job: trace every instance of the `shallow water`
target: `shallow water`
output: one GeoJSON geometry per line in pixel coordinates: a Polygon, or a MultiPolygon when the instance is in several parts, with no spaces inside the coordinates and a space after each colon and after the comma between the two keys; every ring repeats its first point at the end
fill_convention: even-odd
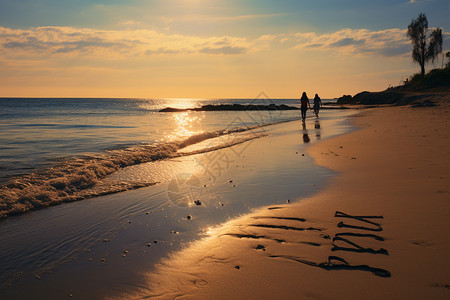
{"type": "Polygon", "coordinates": [[[291,120],[298,118],[298,112],[287,111],[267,112],[205,112],[173,113],[159,113],[158,110],[169,106],[178,108],[197,107],[208,104],[269,104],[274,103],[279,104],[298,105],[297,100],[260,98],[252,100],[244,99],[97,99],[38,99],[0,98],[0,134],[2,141],[0,148],[0,184],[12,176],[25,174],[37,168],[46,167],[65,157],[89,153],[100,153],[106,150],[141,144],[154,144],[186,138],[195,134],[228,128],[291,120]]]}
{"type": "Polygon", "coordinates": [[[313,194],[325,185],[328,177],[335,175],[328,170],[316,166],[310,157],[300,155],[305,152],[304,133],[308,134],[311,143],[352,130],[346,120],[351,111],[326,112],[320,117],[320,129],[313,118],[307,120],[305,130],[298,122],[269,126],[264,129],[268,136],[228,148],[201,154],[148,163],[126,168],[110,176],[107,180],[125,180],[137,181],[157,178],[160,183],[155,186],[62,205],[5,220],[0,223],[0,299],[57,299],[71,295],[75,298],[83,299],[115,296],[134,289],[143,284],[142,273],[150,271],[154,265],[169,253],[180,249],[190,242],[208,233],[209,229],[229,219],[266,205],[285,203],[313,194]],[[202,206],[193,205],[194,200],[201,200],[202,206]],[[297,139],[285,139],[292,132],[297,139]]]}

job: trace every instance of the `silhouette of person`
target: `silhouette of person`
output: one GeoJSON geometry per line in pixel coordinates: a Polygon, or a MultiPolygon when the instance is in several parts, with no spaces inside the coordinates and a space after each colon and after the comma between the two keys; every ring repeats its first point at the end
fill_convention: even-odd
{"type": "Polygon", "coordinates": [[[306,117],[306,112],[308,109],[308,107],[311,108],[308,97],[307,98],[306,92],[303,92],[302,96],[300,100],[301,100],[301,111],[302,121],[305,121],[306,117]]]}
{"type": "Polygon", "coordinates": [[[314,107],[313,105],[314,112],[316,116],[317,119],[318,117],[320,108],[322,107],[322,103],[320,98],[317,93],[316,95],[315,93],[314,102],[314,107]]]}

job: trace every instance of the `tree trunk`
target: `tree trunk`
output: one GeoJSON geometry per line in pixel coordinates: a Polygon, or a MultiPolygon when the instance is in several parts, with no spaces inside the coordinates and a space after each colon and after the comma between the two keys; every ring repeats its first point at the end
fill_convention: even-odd
{"type": "Polygon", "coordinates": [[[421,63],[421,76],[424,77],[425,75],[425,68],[424,63],[421,63]]]}

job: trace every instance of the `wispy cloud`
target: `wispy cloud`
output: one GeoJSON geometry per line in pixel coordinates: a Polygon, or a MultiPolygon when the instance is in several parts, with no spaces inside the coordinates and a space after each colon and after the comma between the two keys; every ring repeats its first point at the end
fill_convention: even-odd
{"type": "Polygon", "coordinates": [[[39,27],[22,30],[0,27],[0,51],[3,55],[14,56],[29,54],[47,56],[66,54],[70,55],[113,56],[117,58],[135,56],[183,54],[196,54],[200,53],[229,55],[246,53],[251,45],[245,38],[233,37],[228,36],[203,38],[201,37],[165,34],[149,30],[102,30],[66,27],[39,27]]]}
{"type": "Polygon", "coordinates": [[[270,37],[272,42],[277,41],[295,50],[310,49],[330,51],[335,51],[342,54],[361,55],[398,56],[408,53],[410,45],[406,37],[406,30],[395,28],[386,30],[374,31],[366,29],[343,29],[335,32],[322,34],[310,33],[283,34],[270,37]]]}
{"type": "Polygon", "coordinates": [[[373,31],[366,29],[344,29],[329,33],[320,34],[312,32],[266,35],[253,39],[233,36],[209,37],[202,37],[172,34],[167,34],[151,30],[136,29],[118,30],[101,30],[86,28],[62,27],[40,27],[25,29],[15,29],[0,27],[0,53],[3,57],[40,56],[75,56],[79,55],[105,58],[112,57],[116,59],[134,57],[142,57],[160,55],[243,55],[269,49],[275,51],[300,51],[305,50],[326,51],[334,51],[341,54],[362,55],[375,55],[388,57],[404,55],[410,51],[410,45],[405,35],[405,30],[397,28],[377,31],[373,31]]]}

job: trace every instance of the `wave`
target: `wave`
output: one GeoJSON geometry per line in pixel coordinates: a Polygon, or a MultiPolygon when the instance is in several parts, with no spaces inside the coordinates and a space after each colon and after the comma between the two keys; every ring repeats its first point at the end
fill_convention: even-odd
{"type": "Polygon", "coordinates": [[[113,149],[97,154],[87,154],[60,160],[56,164],[19,177],[10,179],[7,183],[0,186],[0,218],[24,213],[29,211],[60,204],[94,197],[157,184],[157,182],[114,182],[102,181],[106,176],[128,166],[165,159],[196,154],[212,151],[228,147],[267,135],[263,132],[257,132],[258,128],[290,121],[281,121],[279,122],[212,131],[194,135],[181,141],[169,142],[154,145],[148,144],[135,145],[118,149],[113,149]],[[233,139],[211,146],[202,147],[194,150],[180,151],[206,140],[215,138],[225,135],[235,134],[252,131],[251,135],[240,135],[233,139]]]}

